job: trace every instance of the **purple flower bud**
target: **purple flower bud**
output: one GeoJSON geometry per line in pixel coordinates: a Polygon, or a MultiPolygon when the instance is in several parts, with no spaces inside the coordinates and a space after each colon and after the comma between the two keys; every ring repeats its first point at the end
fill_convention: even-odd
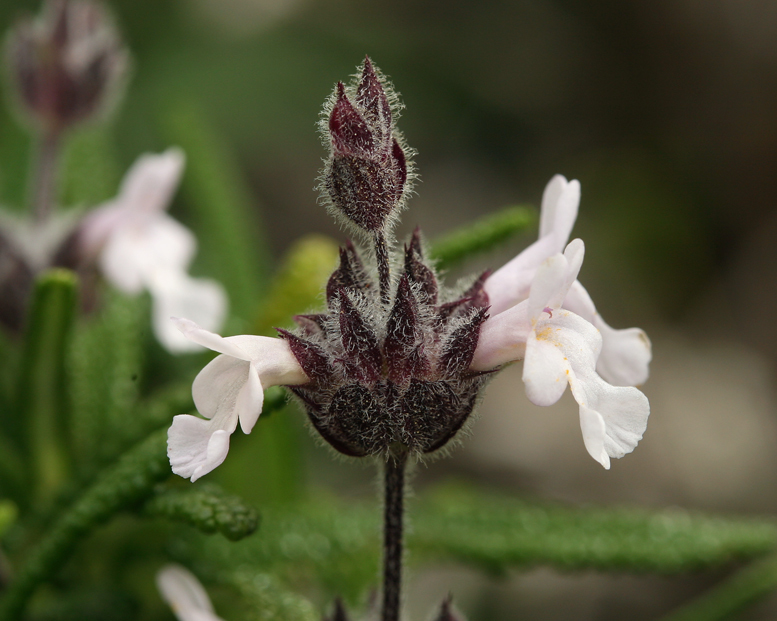
{"type": "Polygon", "coordinates": [[[383,232],[391,214],[400,209],[408,176],[406,157],[393,125],[390,101],[393,96],[386,93],[386,88],[367,57],[358,85],[349,89],[342,83],[338,83],[327,124],[331,153],[324,172],[322,187],[335,212],[343,215],[360,229],[372,232],[383,232]]]}
{"type": "Polygon", "coordinates": [[[11,32],[7,44],[7,60],[10,66],[10,73],[23,109],[45,132],[57,132],[103,111],[121,84],[128,68],[128,56],[108,15],[101,5],[89,0],[49,0],[39,18],[20,21],[11,32]]]}

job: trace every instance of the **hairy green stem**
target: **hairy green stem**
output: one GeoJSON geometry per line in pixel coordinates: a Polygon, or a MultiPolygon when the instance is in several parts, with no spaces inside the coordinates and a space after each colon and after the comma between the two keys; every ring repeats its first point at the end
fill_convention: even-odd
{"type": "Polygon", "coordinates": [[[383,603],[381,621],[398,621],[400,613],[401,601],[401,584],[403,545],[404,491],[405,470],[407,457],[405,452],[399,455],[390,455],[386,463],[384,475],[385,485],[384,526],[383,603]]]}

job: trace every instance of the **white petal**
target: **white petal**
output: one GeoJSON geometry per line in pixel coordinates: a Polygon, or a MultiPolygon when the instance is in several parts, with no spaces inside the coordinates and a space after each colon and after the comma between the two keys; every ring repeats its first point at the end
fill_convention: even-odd
{"type": "Polygon", "coordinates": [[[581,429],[585,446],[590,455],[606,469],[610,470],[610,458],[605,449],[606,427],[603,417],[597,412],[583,405],[579,407],[581,429]]]}
{"type": "Polygon", "coordinates": [[[223,354],[218,356],[203,368],[196,377],[192,386],[192,393],[195,405],[199,413],[208,418],[212,418],[220,411],[236,411],[238,396],[247,382],[249,376],[250,362],[238,359],[228,355],[223,354]]]}
{"type": "Polygon", "coordinates": [[[491,316],[482,324],[477,345],[470,368],[475,371],[488,371],[504,364],[522,359],[526,349],[526,340],[531,330],[531,325],[527,311],[527,303],[523,302],[499,314],[491,316]]]}
{"type": "Polygon", "coordinates": [[[577,217],[580,198],[580,185],[577,180],[567,181],[562,175],[555,175],[544,190],[541,209],[540,230],[540,238],[549,236],[554,239],[555,246],[552,253],[561,252],[568,240],[577,217]]]}
{"type": "Polygon", "coordinates": [[[185,162],[184,154],[180,149],[172,148],[161,154],[145,154],[138,158],[123,179],[118,198],[122,204],[130,208],[136,213],[152,214],[164,211],[168,206],[179,183],[185,162]]]}
{"type": "Polygon", "coordinates": [[[249,368],[247,380],[237,397],[236,406],[242,431],[247,434],[251,432],[258,419],[263,407],[263,387],[257,370],[253,364],[249,363],[249,368]]]}
{"type": "Polygon", "coordinates": [[[298,385],[308,383],[310,380],[304,372],[291,351],[287,342],[283,339],[248,335],[240,335],[226,338],[229,343],[233,343],[249,355],[252,362],[256,368],[264,388],[275,385],[298,385]]]}
{"type": "Polygon", "coordinates": [[[223,288],[218,282],[207,279],[194,279],[182,272],[162,271],[155,275],[150,287],[153,303],[153,326],[156,337],[165,348],[173,354],[199,350],[198,344],[187,338],[170,320],[170,316],[182,316],[189,317],[206,331],[215,331],[220,328],[225,318],[227,306],[226,294],[223,288]]]}
{"type": "MultiPolygon", "coordinates": [[[[568,373],[568,380],[574,397],[580,406],[581,424],[586,445],[593,458],[608,467],[601,453],[601,446],[609,457],[618,458],[632,451],[637,445],[646,427],[649,414],[649,404],[647,399],[637,388],[611,386],[596,373],[595,367],[601,346],[601,336],[593,326],[582,318],[566,310],[555,311],[553,318],[538,322],[536,330],[538,335],[550,326],[545,339],[557,348],[568,373]],[[605,429],[603,439],[597,430],[600,426],[595,419],[595,415],[601,416],[605,429]]],[[[530,360],[530,344],[527,344],[526,365],[530,360]]]]}
{"type": "Polygon", "coordinates": [[[594,304],[588,293],[579,281],[575,281],[566,296],[563,306],[590,322],[601,331],[603,340],[602,352],[597,363],[597,370],[602,377],[610,383],[617,386],[641,385],[648,379],[650,362],[652,358],[651,343],[644,331],[638,328],[616,330],[610,327],[597,312],[594,304]]]}
{"type": "Polygon", "coordinates": [[[203,419],[189,415],[176,415],[168,432],[168,455],[173,473],[186,478],[190,478],[192,482],[219,466],[227,456],[230,436],[235,430],[237,423],[236,412],[222,411],[210,420],[203,419]]]}
{"type": "Polygon", "coordinates": [[[534,323],[544,316],[549,316],[545,310],[553,298],[559,297],[566,283],[569,263],[565,256],[561,254],[557,254],[550,257],[538,268],[530,290],[528,302],[528,315],[534,323]]]}
{"type": "MultiPolygon", "coordinates": [[[[307,383],[309,379],[299,365],[285,341],[275,338],[245,335],[223,338],[220,344],[223,349],[232,348],[240,352],[244,358],[240,359],[227,355],[218,356],[199,372],[193,383],[192,392],[197,411],[209,418],[222,410],[236,411],[240,419],[242,429],[247,433],[252,429],[261,411],[263,399],[262,389],[275,385],[297,385],[307,383]]],[[[186,320],[177,320],[182,323],[186,320]]]]}
{"type": "Polygon", "coordinates": [[[185,227],[165,214],[160,214],[152,219],[138,223],[124,219],[120,221],[105,242],[99,258],[99,265],[105,277],[116,287],[128,294],[136,294],[149,284],[155,273],[163,269],[186,270],[196,250],[196,241],[192,233],[185,227]]]}
{"type": "Polygon", "coordinates": [[[541,322],[539,332],[531,331],[526,346],[526,353],[523,371],[523,378],[527,396],[532,403],[541,406],[548,406],[557,402],[567,387],[569,371],[569,364],[558,344],[553,340],[555,328],[547,322],[541,322]]]}
{"type": "Polygon", "coordinates": [[[528,296],[530,286],[540,264],[555,252],[556,243],[552,237],[547,236],[535,242],[487,278],[484,288],[489,297],[490,313],[498,314],[520,302],[528,296]]]}
{"type": "Polygon", "coordinates": [[[217,334],[204,329],[189,319],[174,317],[170,317],[170,319],[185,337],[195,343],[217,352],[242,360],[247,361],[251,361],[251,356],[237,345],[233,337],[226,339],[217,334]]]}
{"type": "Polygon", "coordinates": [[[167,565],[157,573],[156,580],[157,587],[163,598],[170,606],[179,621],[223,621],[215,613],[211,602],[204,588],[193,574],[180,565],[167,565]]]}
{"type": "Polygon", "coordinates": [[[581,239],[575,239],[567,247],[563,255],[557,254],[550,257],[538,268],[530,289],[528,307],[529,317],[535,322],[546,313],[546,309],[560,309],[570,287],[577,277],[583,262],[584,252],[584,245],[581,239]]]}

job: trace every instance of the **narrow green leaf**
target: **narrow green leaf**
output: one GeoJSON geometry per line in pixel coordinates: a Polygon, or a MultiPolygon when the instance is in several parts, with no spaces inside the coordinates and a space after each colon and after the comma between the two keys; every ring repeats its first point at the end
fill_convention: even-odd
{"type": "Polygon", "coordinates": [[[298,594],[284,588],[278,579],[269,574],[243,570],[239,570],[228,576],[229,583],[236,588],[244,600],[248,607],[243,618],[247,621],[320,621],[321,617],[317,609],[309,600],[298,594]]]}
{"type": "Polygon", "coordinates": [[[777,525],[773,520],[712,517],[676,509],[655,512],[626,508],[578,508],[559,505],[529,502],[460,489],[441,494],[418,512],[409,544],[415,555],[431,558],[444,557],[479,566],[499,574],[510,568],[549,565],[565,570],[592,568],[601,570],[672,573],[722,565],[740,559],[754,558],[772,552],[777,545],[777,525]]]}
{"type": "Polygon", "coordinates": [[[67,436],[65,378],[66,351],[77,305],[77,278],[72,272],[55,268],[39,277],[34,290],[26,335],[17,396],[17,416],[28,424],[27,435],[28,449],[32,460],[36,495],[41,500],[49,497],[67,477],[68,461],[64,440],[67,436]]]}
{"type": "Polygon", "coordinates": [[[208,534],[219,532],[230,541],[237,541],[254,533],[259,524],[259,516],[256,510],[246,505],[240,497],[226,494],[219,486],[203,484],[193,489],[181,490],[171,489],[162,491],[145,503],[143,510],[144,514],[153,517],[165,517],[169,519],[186,523],[208,534]]]}
{"type": "Polygon", "coordinates": [[[536,221],[536,211],[532,208],[527,206],[508,207],[501,211],[482,218],[465,227],[454,230],[432,244],[431,256],[440,269],[446,269],[479,253],[493,249],[514,235],[523,232],[536,221]]]}
{"type": "Polygon", "coordinates": [[[155,485],[168,478],[171,473],[166,453],[167,433],[164,429],[156,432],[122,456],[114,466],[106,470],[56,521],[35,547],[30,550],[24,563],[0,598],[0,621],[14,621],[20,618],[27,601],[39,584],[50,578],[63,564],[79,541],[95,527],[104,522],[120,511],[132,506],[151,494],[155,485]]]}
{"type": "Polygon", "coordinates": [[[161,120],[163,132],[171,144],[180,146],[186,152],[187,164],[182,187],[184,198],[192,213],[192,224],[198,235],[205,273],[223,283],[229,293],[232,313],[245,320],[251,318],[269,270],[269,249],[261,228],[255,200],[229,150],[203,113],[194,105],[186,103],[171,106],[161,120]]]}
{"type": "Polygon", "coordinates": [[[68,378],[72,405],[69,417],[69,437],[72,444],[78,470],[82,476],[87,476],[98,467],[114,458],[123,449],[128,437],[136,439],[139,420],[134,414],[144,359],[144,346],[148,329],[148,301],[145,296],[129,297],[107,288],[99,301],[101,305],[95,314],[81,322],[74,336],[68,359],[68,378]]]}
{"type": "Polygon", "coordinates": [[[777,556],[773,556],[755,563],[738,572],[707,593],[664,618],[664,621],[721,621],[729,618],[766,596],[777,590],[777,556]]]}

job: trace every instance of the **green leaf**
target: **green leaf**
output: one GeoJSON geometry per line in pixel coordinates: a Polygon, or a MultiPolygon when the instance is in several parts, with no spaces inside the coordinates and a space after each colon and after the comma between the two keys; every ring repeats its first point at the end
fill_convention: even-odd
{"type": "Polygon", "coordinates": [[[128,508],[143,500],[152,493],[154,486],[168,478],[171,472],[166,453],[167,430],[159,430],[125,454],[111,467],[106,470],[53,524],[37,545],[30,550],[22,566],[0,598],[0,621],[14,621],[20,618],[27,601],[39,584],[50,578],[69,556],[81,538],[120,511],[128,508]]]}
{"type": "Polygon", "coordinates": [[[664,618],[664,621],[722,621],[743,610],[753,603],[774,592],[777,588],[777,556],[772,556],[739,571],[709,592],[664,618]]]}
{"type": "Polygon", "coordinates": [[[66,351],[77,305],[77,279],[74,273],[61,269],[54,269],[41,275],[36,282],[26,334],[17,395],[17,419],[26,422],[27,447],[33,464],[35,496],[40,500],[48,499],[67,477],[68,459],[63,440],[67,437],[65,381],[66,351]]]}
{"type": "Polygon", "coordinates": [[[727,564],[733,561],[761,556],[774,550],[777,545],[777,525],[773,520],[712,517],[674,509],[654,512],[629,508],[572,507],[513,499],[461,488],[440,492],[432,501],[421,506],[413,521],[414,531],[409,540],[410,548],[417,557],[450,559],[479,566],[492,573],[502,573],[511,568],[525,568],[538,565],[550,565],[562,570],[594,568],[598,570],[673,573],[727,564]]]}
{"type": "Polygon", "coordinates": [[[506,208],[501,211],[482,218],[465,227],[453,231],[432,243],[431,258],[436,261],[438,269],[446,269],[479,253],[493,249],[514,235],[523,232],[536,221],[536,212],[533,208],[524,206],[506,208]]]}
{"type": "Polygon", "coordinates": [[[206,274],[219,280],[229,292],[232,313],[245,320],[249,320],[253,314],[269,269],[269,251],[260,226],[255,200],[228,148],[202,112],[192,104],[182,103],[170,107],[161,120],[164,134],[172,143],[181,147],[186,152],[187,164],[182,185],[184,198],[192,213],[193,227],[198,233],[203,265],[207,267],[206,274]]]}
{"type": "Polygon", "coordinates": [[[256,510],[246,505],[239,497],[227,494],[217,486],[204,484],[194,489],[182,490],[171,489],[162,491],[145,503],[143,511],[146,515],[154,517],[164,517],[189,524],[208,534],[219,532],[230,541],[237,541],[254,533],[259,524],[259,516],[256,510]]]}
{"type": "Polygon", "coordinates": [[[134,414],[144,359],[144,346],[149,327],[148,299],[144,296],[130,297],[106,288],[101,297],[98,311],[81,322],[73,340],[68,359],[68,378],[72,405],[69,418],[69,434],[79,474],[86,477],[101,465],[113,459],[125,447],[127,438],[137,439],[139,420],[134,414]]]}
{"type": "Polygon", "coordinates": [[[320,621],[321,617],[316,607],[308,600],[302,596],[284,588],[278,579],[266,573],[258,573],[239,569],[228,577],[228,582],[238,590],[248,607],[242,618],[248,621],[320,621]]]}

